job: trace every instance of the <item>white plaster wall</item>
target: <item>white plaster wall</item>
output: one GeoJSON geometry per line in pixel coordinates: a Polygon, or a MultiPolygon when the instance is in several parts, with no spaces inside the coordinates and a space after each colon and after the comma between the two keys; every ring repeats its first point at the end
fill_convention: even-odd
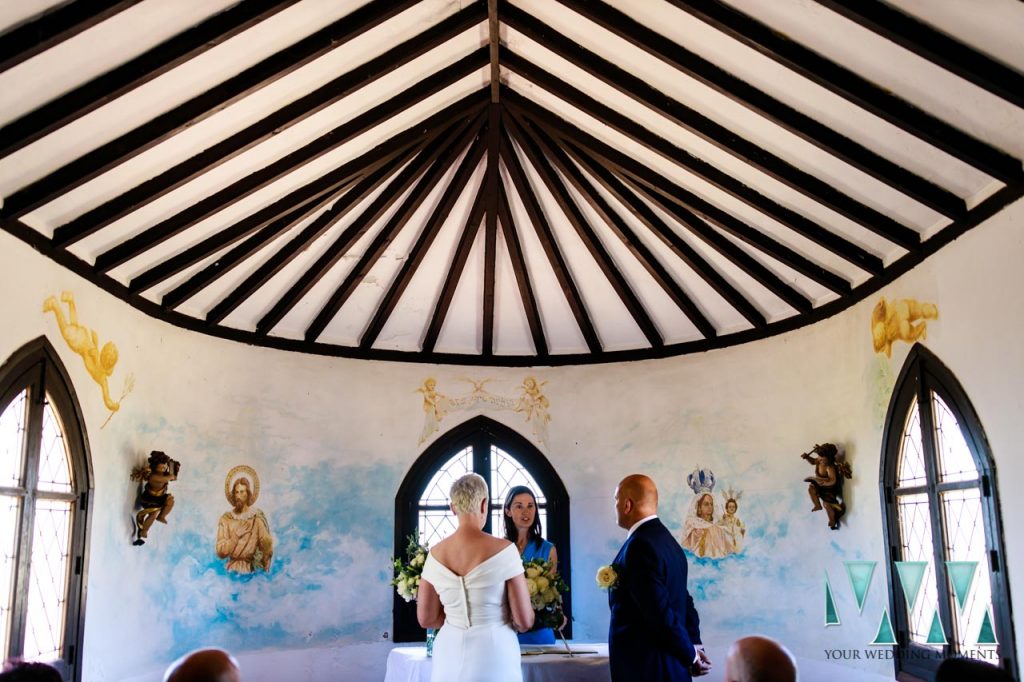
{"type": "MultiPolygon", "coordinates": [[[[884,409],[909,346],[897,344],[890,360],[872,352],[868,321],[876,296],[809,328],[742,347],[665,360],[572,368],[486,369],[352,361],[256,348],[187,332],[151,319],[47,260],[7,234],[0,234],[0,360],[42,333],[49,338],[69,371],[85,416],[95,474],[83,679],[97,682],[158,679],[165,664],[198,643],[225,646],[240,655],[250,679],[382,680],[391,623],[388,560],[392,552],[393,495],[417,454],[423,416],[417,387],[427,375],[437,376],[439,390],[456,396],[470,387],[460,377],[491,378],[490,391],[512,395],[527,372],[545,380],[552,418],[548,443],[538,445],[562,476],[571,497],[574,608],[577,640],[605,640],[608,607],[591,579],[598,566],[611,560],[623,537],[612,514],[611,492],[622,475],[643,470],[659,481],[664,521],[678,532],[691,494],[684,477],[699,464],[713,469],[721,485],[744,490],[739,513],[750,531],[746,553],[717,562],[691,561],[691,584],[702,618],[703,637],[719,652],[738,635],[761,631],[783,639],[809,665],[819,665],[832,649],[865,650],[887,601],[878,491],[879,453],[884,409]],[[277,540],[274,572],[244,582],[226,576],[211,552],[217,519],[225,510],[223,475],[237,463],[253,466],[262,478],[260,500],[277,540]],[[110,386],[116,395],[129,371],[136,384],[108,425],[98,389],[40,306],[45,297],[67,289],[76,293],[81,321],[117,344],[121,355],[110,386]],[[131,468],[152,449],[162,449],[183,463],[181,478],[171,486],[178,502],[167,526],[155,526],[144,548],[130,545],[131,468]],[[840,532],[829,531],[822,513],[810,514],[803,477],[811,471],[798,455],[823,440],[844,445],[855,470],[846,492],[850,511],[840,532]],[[879,561],[863,612],[858,614],[841,562],[856,559],[879,561]],[[823,628],[823,583],[828,574],[843,625],[823,628]]],[[[1024,543],[1013,531],[1024,507],[1012,487],[1024,472],[1016,451],[1022,437],[1020,384],[1024,369],[1019,300],[1024,202],[1018,202],[882,291],[888,297],[937,302],[941,319],[929,323],[927,345],[957,376],[979,413],[995,457],[1002,489],[1011,592],[1021,590],[1024,543]]],[[[891,663],[859,659],[842,662],[863,674],[892,672],[891,663]]],[[[521,415],[505,412],[486,413],[531,437],[521,415]]],[[[449,415],[440,430],[454,427],[463,416],[449,415]]]]}

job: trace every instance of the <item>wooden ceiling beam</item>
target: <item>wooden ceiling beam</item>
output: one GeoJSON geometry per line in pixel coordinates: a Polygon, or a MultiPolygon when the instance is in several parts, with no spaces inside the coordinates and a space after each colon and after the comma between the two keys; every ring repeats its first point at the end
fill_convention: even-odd
{"type": "Polygon", "coordinates": [[[510,259],[512,269],[515,276],[528,325],[530,329],[537,360],[543,360],[550,354],[536,295],[533,288],[529,272],[518,236],[518,230],[511,209],[507,193],[503,184],[498,184],[499,195],[498,199],[499,221],[502,228],[502,233],[510,259]]]}
{"type": "Polygon", "coordinates": [[[155,79],[161,75],[219,45],[288,7],[295,4],[298,0],[250,0],[222,11],[199,24],[163,42],[131,60],[108,71],[0,127],[0,157],[6,156],[30,144],[78,118],[155,79]]]}
{"type": "Polygon", "coordinates": [[[343,144],[455,82],[474,69],[475,60],[464,58],[408,88],[386,102],[374,107],[270,164],[248,175],[114,247],[97,257],[96,268],[101,272],[106,272],[250,195],[343,144]]]}
{"type": "MultiPolygon", "coordinates": [[[[90,234],[206,172],[211,170],[357,90],[373,83],[375,79],[392,71],[424,51],[470,27],[475,16],[472,12],[463,11],[420,34],[416,38],[396,46],[379,57],[359,66],[309,94],[301,97],[271,114],[218,142],[208,148],[77,217],[55,230],[54,241],[65,246],[90,234]]],[[[482,51],[455,62],[451,71],[458,74],[463,67],[467,73],[482,64],[485,58],[482,51]]]]}
{"type": "MultiPolygon", "coordinates": [[[[391,315],[441,229],[448,218],[455,203],[466,187],[471,177],[478,167],[485,154],[487,144],[485,137],[481,136],[476,139],[460,163],[455,175],[445,188],[440,199],[420,232],[384,296],[378,304],[374,313],[359,341],[359,346],[364,349],[370,349],[379,336],[391,315]]],[[[377,258],[367,264],[366,272],[374,265],[377,258]]],[[[477,195],[481,195],[478,187],[477,195]]]]}
{"type": "Polygon", "coordinates": [[[413,4],[416,0],[374,0],[346,17],[282,50],[171,110],[89,152],[12,194],[5,201],[1,215],[8,217],[19,217],[51,201],[58,196],[90,180],[208,117],[250,94],[275,82],[306,64],[371,29],[413,4]]]}
{"type": "Polygon", "coordinates": [[[487,164],[485,180],[485,194],[487,201],[485,220],[483,295],[481,350],[482,356],[492,356],[493,349],[495,309],[497,224],[498,218],[497,204],[499,183],[500,133],[502,122],[502,107],[493,100],[489,108],[489,116],[487,130],[487,164]]]}
{"type": "MultiPolygon", "coordinates": [[[[564,256],[559,248],[552,229],[527,178],[521,162],[505,130],[501,140],[501,157],[518,195],[525,209],[555,277],[559,284],[589,351],[595,355],[603,351],[598,335],[564,256]]],[[[507,97],[512,91],[504,93],[507,97]]]]}
{"type": "Polygon", "coordinates": [[[534,123],[532,131],[548,158],[619,239],[654,280],[705,338],[713,337],[717,334],[715,328],[672,276],[626,222],[596,189],[569,156],[541,125],[534,123]]]}
{"type": "Polygon", "coordinates": [[[14,67],[72,37],[137,4],[141,0],[79,0],[58,6],[0,35],[0,73],[14,67]]]}
{"type": "Polygon", "coordinates": [[[348,299],[379,259],[387,247],[400,232],[430,193],[436,188],[443,177],[470,143],[480,134],[485,117],[481,116],[450,144],[440,157],[422,176],[392,216],[379,231],[341,284],[337,288],[305,331],[304,337],[307,342],[315,342],[348,299]]]}
{"type": "Polygon", "coordinates": [[[717,0],[669,0],[673,5],[823,87],[993,177],[1008,183],[1019,181],[1024,175],[1020,160],[944,122],[885,89],[876,85],[821,55],[793,41],[784,34],[717,0]]]}
{"type": "Polygon", "coordinates": [[[786,130],[934,210],[952,219],[963,216],[967,210],[965,201],[953,193],[878,154],[739,78],[599,0],[561,0],[571,9],[675,69],[684,73],[763,116],[786,130]]]}
{"type": "Polygon", "coordinates": [[[583,244],[619,298],[641,332],[653,348],[664,346],[664,339],[650,315],[626,278],[621,272],[549,161],[550,153],[535,134],[529,123],[516,118],[514,114],[511,121],[507,116],[505,126],[527,156],[534,169],[544,183],[562,212],[576,231],[583,244]]]}
{"type": "Polygon", "coordinates": [[[425,354],[433,353],[452,301],[482,222],[486,205],[484,192],[480,192],[475,200],[457,245],[438,298],[435,303],[431,317],[421,343],[421,352],[425,354]]]}
{"type": "MultiPolygon", "coordinates": [[[[907,249],[917,248],[920,243],[920,235],[889,216],[843,193],[836,186],[801,169],[670,96],[655,89],[645,81],[560,34],[523,12],[510,7],[504,14],[507,23],[541,45],[580,67],[590,75],[712,145],[823,206],[907,249]]],[[[536,75],[542,71],[534,66],[528,70],[536,75]]],[[[557,95],[565,96],[560,90],[551,90],[557,95]]],[[[517,72],[523,73],[520,68],[513,66],[517,72]]]]}
{"type": "Polygon", "coordinates": [[[310,267],[305,270],[286,292],[256,324],[256,334],[264,338],[280,321],[312,288],[385,213],[447,148],[452,138],[458,135],[476,120],[485,104],[480,93],[475,93],[473,98],[478,103],[462,115],[457,123],[442,135],[435,136],[424,148],[388,185],[367,208],[362,211],[356,220],[343,231],[310,267]]]}
{"type": "MultiPolygon", "coordinates": [[[[643,127],[635,121],[562,81],[538,69],[524,60],[510,53],[505,58],[505,64],[525,77],[585,112],[596,120],[700,177],[729,195],[758,210],[787,227],[872,274],[879,274],[883,268],[882,260],[791,209],[787,208],[731,175],[698,158],[664,138],[643,127]]],[[[510,90],[505,96],[529,108],[526,98],[510,90]]],[[[577,128],[563,123],[564,128],[577,128]]]]}
{"type": "Polygon", "coordinates": [[[898,9],[877,0],[816,0],[823,5],[849,19],[970,82],[1019,107],[1024,108],[1024,75],[1015,69],[995,60],[898,9]]]}

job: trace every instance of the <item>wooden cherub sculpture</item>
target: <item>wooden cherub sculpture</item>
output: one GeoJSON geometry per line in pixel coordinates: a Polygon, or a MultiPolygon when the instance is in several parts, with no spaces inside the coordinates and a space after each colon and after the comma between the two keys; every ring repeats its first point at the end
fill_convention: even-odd
{"type": "Polygon", "coordinates": [[[136,466],[129,477],[134,481],[145,482],[140,488],[135,506],[138,510],[134,517],[136,537],[132,544],[138,546],[145,543],[149,529],[155,520],[167,524],[166,518],[174,506],[174,497],[168,491],[169,482],[176,480],[180,469],[180,463],[172,459],[162,451],[153,451],[149,456],[147,466],[136,466]]]}
{"type": "Polygon", "coordinates": [[[829,529],[838,530],[841,517],[846,513],[846,506],[843,500],[843,480],[852,478],[852,469],[845,457],[833,443],[816,444],[810,452],[801,454],[801,457],[815,466],[815,475],[803,480],[809,483],[808,492],[813,503],[812,512],[825,509],[828,517],[829,529]]]}

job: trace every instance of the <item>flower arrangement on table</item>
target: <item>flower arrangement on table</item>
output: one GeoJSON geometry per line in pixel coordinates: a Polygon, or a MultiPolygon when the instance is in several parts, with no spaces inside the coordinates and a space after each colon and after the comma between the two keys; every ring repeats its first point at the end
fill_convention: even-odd
{"type": "Polygon", "coordinates": [[[395,576],[391,583],[396,586],[397,593],[407,602],[416,600],[420,579],[429,549],[426,545],[421,545],[415,535],[410,535],[405,549],[406,558],[404,562],[401,558],[392,558],[395,576]]]}

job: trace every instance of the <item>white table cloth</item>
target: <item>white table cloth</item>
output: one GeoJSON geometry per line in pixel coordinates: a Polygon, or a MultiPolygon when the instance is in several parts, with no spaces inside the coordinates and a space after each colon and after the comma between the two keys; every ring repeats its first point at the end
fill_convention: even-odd
{"type": "MultiPolygon", "coordinates": [[[[521,660],[524,682],[610,682],[607,644],[569,643],[575,655],[570,658],[566,653],[563,645],[535,646],[524,646],[521,660]]],[[[427,657],[424,645],[393,648],[388,656],[385,682],[430,682],[431,668],[431,659],[427,657]]]]}

